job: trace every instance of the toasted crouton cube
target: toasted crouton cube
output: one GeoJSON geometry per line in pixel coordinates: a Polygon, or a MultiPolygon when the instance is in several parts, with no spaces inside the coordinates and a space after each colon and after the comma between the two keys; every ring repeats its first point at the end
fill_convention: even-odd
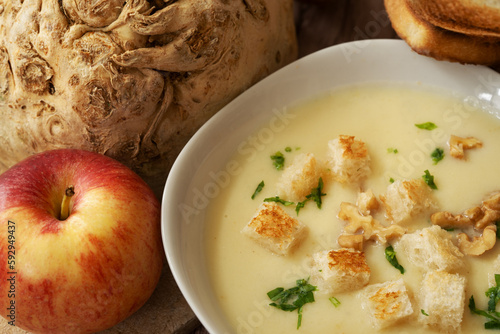
{"type": "Polygon", "coordinates": [[[354,136],[340,135],[339,137],[328,142],[328,146],[329,150],[328,154],[329,158],[329,163],[334,177],[338,182],[345,183],[357,183],[366,177],[371,173],[370,162],[370,158],[365,143],[359,140],[356,140],[354,136]]]}
{"type": "Polygon", "coordinates": [[[307,234],[306,226],[294,218],[290,216],[277,204],[273,202],[265,202],[259,208],[257,212],[247,225],[243,228],[241,232],[257,242],[264,247],[276,254],[282,255],[286,255],[290,253],[300,244],[307,234]]]}
{"type": "Polygon", "coordinates": [[[496,283],[495,276],[496,274],[500,275],[500,255],[497,256],[497,257],[492,264],[492,265],[489,270],[488,275],[488,283],[490,287],[496,286],[497,285],[496,283]]]}
{"type": "Polygon", "coordinates": [[[401,245],[410,262],[423,269],[428,271],[437,270],[453,271],[458,269],[463,266],[463,255],[457,247],[453,244],[451,235],[447,231],[436,225],[408,234],[403,235],[400,240],[401,245]]]}
{"type": "Polygon", "coordinates": [[[368,311],[370,316],[369,317],[374,328],[379,329],[385,328],[409,316],[413,313],[413,310],[409,296],[405,285],[403,279],[378,284],[374,284],[367,287],[361,292],[362,302],[362,307],[368,311]]]}
{"type": "Polygon", "coordinates": [[[311,282],[318,287],[319,293],[333,293],[357,290],[368,284],[371,272],[366,260],[364,252],[351,249],[342,248],[337,250],[329,250],[323,251],[313,254],[313,261],[311,278],[311,282]]]}
{"type": "Polygon", "coordinates": [[[439,330],[442,333],[454,333],[460,330],[465,304],[465,278],[457,274],[453,274],[443,271],[432,271],[425,274],[422,282],[420,298],[420,307],[423,312],[419,316],[419,321],[426,326],[439,330]]]}
{"type": "Polygon", "coordinates": [[[415,179],[413,180],[397,180],[388,186],[386,193],[380,196],[381,201],[384,203],[386,211],[387,218],[394,223],[403,223],[411,218],[435,208],[436,206],[432,197],[432,191],[423,179],[415,179]]]}
{"type": "Polygon", "coordinates": [[[306,196],[310,194],[313,188],[317,187],[320,175],[320,173],[317,161],[315,157],[312,153],[304,153],[296,156],[291,164],[284,171],[277,185],[278,196],[286,200],[296,202],[304,200],[306,196]]]}

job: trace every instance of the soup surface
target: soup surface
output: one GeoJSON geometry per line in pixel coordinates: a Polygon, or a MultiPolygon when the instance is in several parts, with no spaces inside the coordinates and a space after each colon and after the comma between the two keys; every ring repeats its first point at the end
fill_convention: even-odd
{"type": "MultiPolygon", "coordinates": [[[[279,151],[285,156],[285,169],[299,153],[313,153],[319,161],[326,159],[327,143],[341,135],[350,135],[366,143],[371,160],[372,174],[362,183],[363,189],[372,189],[376,196],[384,193],[393,179],[420,179],[426,170],[430,171],[438,188],[432,192],[439,207],[438,211],[449,211],[456,214],[479,204],[489,193],[500,190],[500,121],[496,116],[475,107],[462,98],[420,86],[367,84],[339,89],[276,113],[267,124],[241,144],[232,159],[242,167],[231,178],[230,182],[210,204],[207,214],[206,247],[210,277],[221,307],[234,328],[234,333],[374,333],[367,310],[362,309],[358,291],[339,293],[334,296],[340,303],[336,308],[328,299],[333,296],[315,293],[315,302],[304,305],[301,326],[297,330],[297,312],[285,312],[269,306],[270,300],[266,293],[277,287],[291,288],[297,279],[307,279],[310,275],[310,258],[317,251],[339,248],[337,239],[346,223],[337,217],[341,202],[356,202],[359,187],[331,181],[325,182],[321,210],[311,201],[297,215],[292,207],[282,206],[289,214],[308,226],[309,235],[290,256],[279,256],[271,253],[241,233],[264,199],[276,195],[276,185],[283,171],[275,168],[270,157],[279,151]],[[483,148],[466,150],[466,160],[459,160],[450,156],[447,143],[451,135],[481,139],[483,148]],[[437,147],[444,150],[444,158],[436,164],[430,155],[437,147]],[[426,122],[437,124],[437,129],[429,131],[414,126],[426,122]],[[265,185],[261,192],[250,199],[261,180],[265,185]]],[[[403,275],[386,260],[384,252],[386,246],[371,242],[365,243],[364,249],[371,272],[369,285],[403,278],[412,299],[414,314],[404,322],[381,330],[382,333],[422,333],[437,332],[422,326],[416,319],[420,309],[415,301],[424,271],[410,263],[396,241],[393,244],[400,264],[407,270],[403,275]]],[[[469,297],[473,294],[478,308],[485,309],[488,301],[485,292],[490,285],[493,265],[500,251],[498,242],[495,247],[479,257],[466,256],[466,268],[459,273],[466,277],[466,296],[462,325],[462,333],[490,332],[484,329],[485,318],[472,314],[467,307],[469,297]]],[[[428,214],[412,222],[412,229],[431,226],[428,214]]]]}

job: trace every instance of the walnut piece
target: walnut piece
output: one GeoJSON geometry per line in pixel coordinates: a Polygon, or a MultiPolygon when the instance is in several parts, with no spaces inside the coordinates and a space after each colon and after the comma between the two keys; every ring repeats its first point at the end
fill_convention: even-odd
{"type": "Polygon", "coordinates": [[[361,251],[363,251],[364,241],[364,236],[360,234],[353,234],[349,235],[343,234],[339,236],[337,241],[339,245],[343,248],[347,248],[356,250],[361,251]]]}
{"type": "Polygon", "coordinates": [[[472,241],[466,233],[461,233],[457,236],[458,242],[458,246],[461,252],[466,255],[470,255],[477,256],[481,255],[494,247],[497,239],[496,234],[497,229],[495,225],[490,225],[485,227],[483,231],[481,236],[473,237],[472,241]]]}
{"type": "Polygon", "coordinates": [[[348,223],[344,228],[343,234],[339,237],[338,242],[341,247],[353,247],[348,244],[354,240],[351,238],[345,238],[345,236],[356,235],[361,231],[363,231],[362,235],[364,240],[373,240],[383,244],[387,243],[390,240],[402,236],[406,231],[406,229],[398,225],[391,225],[386,227],[379,222],[370,215],[363,215],[357,206],[351,203],[346,202],[342,202],[340,211],[338,215],[339,219],[347,221],[348,223]]]}
{"type": "Polygon", "coordinates": [[[363,215],[369,215],[372,211],[376,211],[380,206],[380,204],[377,198],[371,189],[368,190],[364,192],[359,193],[356,204],[360,211],[363,215]]]}
{"type": "Polygon", "coordinates": [[[496,222],[500,220],[500,192],[493,194],[482,202],[481,206],[477,206],[466,210],[461,214],[455,215],[449,212],[440,212],[434,213],[431,217],[431,222],[444,228],[462,228],[472,227],[478,231],[482,231],[481,236],[471,238],[465,233],[459,233],[457,237],[459,249],[465,254],[477,256],[493,248],[496,242],[496,233],[497,229],[496,222]]]}
{"type": "Polygon", "coordinates": [[[473,227],[477,230],[482,230],[487,226],[493,224],[500,219],[500,193],[495,193],[482,202],[481,206],[474,207],[466,210],[461,214],[457,215],[447,212],[438,212],[431,215],[431,220],[433,224],[441,226],[443,228],[458,228],[473,227]]]}
{"type": "Polygon", "coordinates": [[[483,145],[481,141],[473,137],[464,138],[453,135],[452,134],[449,141],[450,155],[453,157],[459,159],[465,159],[465,155],[464,150],[467,149],[479,148],[483,145]]]}

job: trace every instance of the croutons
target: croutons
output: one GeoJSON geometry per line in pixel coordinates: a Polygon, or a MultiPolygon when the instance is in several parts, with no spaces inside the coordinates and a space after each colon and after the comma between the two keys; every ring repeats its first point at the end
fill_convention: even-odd
{"type": "Polygon", "coordinates": [[[374,328],[381,329],[389,326],[409,316],[413,313],[413,310],[409,296],[405,285],[403,279],[385,282],[380,284],[374,284],[367,287],[361,292],[362,308],[368,311],[370,319],[374,328]]]}
{"type": "Polygon", "coordinates": [[[365,143],[359,140],[356,140],[354,136],[340,135],[339,137],[328,142],[328,149],[329,164],[335,180],[342,183],[358,183],[371,173],[370,162],[370,158],[365,143]]]}
{"type": "Polygon", "coordinates": [[[320,174],[318,163],[315,157],[312,153],[304,153],[296,156],[293,161],[292,164],[285,169],[277,185],[277,192],[280,197],[286,200],[296,202],[303,201],[308,194],[310,194],[311,190],[318,185],[320,174]]]}
{"type": "Polygon", "coordinates": [[[357,290],[368,284],[371,271],[367,264],[364,252],[344,248],[336,250],[329,250],[323,251],[313,254],[313,261],[311,279],[312,284],[317,285],[319,293],[333,293],[351,291],[357,290]]]}
{"type": "Polygon", "coordinates": [[[286,255],[290,253],[300,244],[307,234],[306,226],[294,218],[290,216],[277,204],[273,202],[265,202],[259,208],[257,212],[247,225],[243,228],[241,232],[257,242],[264,247],[276,254],[282,255],[286,255]]]}
{"type": "Polygon", "coordinates": [[[413,180],[397,180],[388,186],[386,193],[380,196],[381,201],[384,203],[387,217],[393,223],[403,223],[411,218],[428,211],[436,206],[432,197],[432,191],[423,179],[415,179],[413,180]]]}
{"type": "Polygon", "coordinates": [[[420,294],[420,307],[423,311],[419,316],[419,321],[426,326],[439,330],[442,333],[450,333],[459,331],[462,321],[465,303],[465,278],[457,274],[453,274],[443,271],[433,271],[426,273],[422,282],[420,294]]]}
{"type": "Polygon", "coordinates": [[[489,287],[491,287],[496,286],[496,282],[495,277],[496,274],[500,274],[500,255],[498,255],[496,259],[494,261],[488,273],[488,281],[489,287]]]}
{"type": "Polygon", "coordinates": [[[409,234],[403,235],[400,240],[401,245],[410,262],[423,269],[429,271],[437,270],[452,271],[456,270],[463,266],[463,255],[457,247],[453,244],[451,235],[439,226],[434,225],[409,234]]]}

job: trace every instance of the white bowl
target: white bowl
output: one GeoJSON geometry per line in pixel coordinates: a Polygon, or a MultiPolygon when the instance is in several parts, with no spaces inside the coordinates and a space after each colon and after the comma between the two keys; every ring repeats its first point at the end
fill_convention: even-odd
{"type": "Polygon", "coordinates": [[[437,61],[414,53],[402,40],[367,40],[333,46],[303,58],[269,76],[239,96],[208,121],[192,138],[182,151],[170,172],[164,191],[162,206],[162,236],[168,261],[175,280],[187,301],[203,325],[213,334],[234,333],[224,316],[210,286],[204,248],[204,222],[205,210],[209,202],[217,193],[222,181],[217,182],[213,175],[224,168],[241,143],[274,115],[272,111],[330,90],[338,86],[367,82],[392,82],[419,83],[452,91],[495,109],[500,109],[500,75],[487,67],[437,61]]]}

